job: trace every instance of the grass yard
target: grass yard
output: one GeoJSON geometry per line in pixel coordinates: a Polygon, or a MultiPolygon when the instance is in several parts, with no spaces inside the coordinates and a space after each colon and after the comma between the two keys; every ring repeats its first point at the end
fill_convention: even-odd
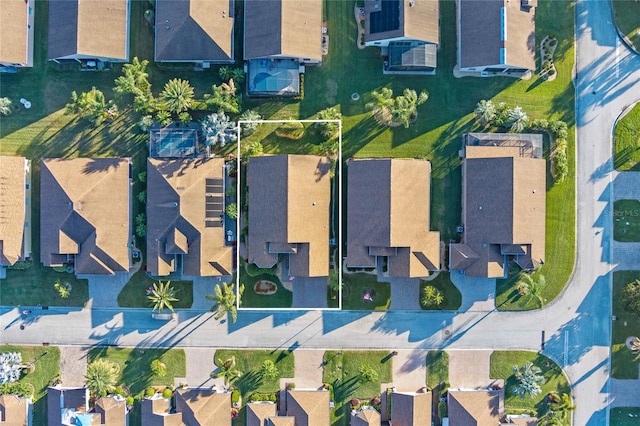
{"type": "Polygon", "coordinates": [[[640,201],[636,200],[618,200],[614,202],[613,218],[614,232],[614,240],[621,242],[640,242],[640,201]]]}
{"type": "Polygon", "coordinates": [[[34,425],[43,425],[47,423],[47,403],[46,394],[47,388],[60,374],[60,352],[58,348],[54,346],[45,347],[41,346],[21,346],[1,345],[0,352],[17,352],[21,353],[23,363],[25,364],[37,358],[35,371],[22,377],[20,381],[26,383],[33,385],[35,392],[33,400],[33,418],[32,420],[34,425]]]}
{"type": "Polygon", "coordinates": [[[626,346],[625,343],[626,338],[632,336],[640,336],[640,319],[637,315],[625,311],[622,307],[622,293],[626,284],[640,278],[640,271],[617,271],[613,273],[613,313],[618,319],[612,322],[612,344],[611,377],[618,379],[638,379],[638,371],[640,362],[626,346]]]}
{"type": "MultiPolygon", "coordinates": [[[[638,103],[622,118],[618,121],[614,130],[614,167],[620,171],[640,171],[640,103],[638,103]]],[[[620,3],[634,4],[640,11],[640,2],[622,1],[620,3]]],[[[640,18],[636,19],[640,22],[640,18]]]]}
{"type": "Polygon", "coordinates": [[[622,34],[626,35],[633,45],[636,50],[640,50],[640,2],[631,0],[612,0],[613,12],[616,26],[622,34]]]}
{"type": "Polygon", "coordinates": [[[0,280],[0,305],[11,306],[21,305],[32,306],[38,305],[83,307],[88,300],[89,296],[87,280],[78,280],[73,273],[57,272],[51,268],[42,266],[41,262],[33,262],[28,269],[18,270],[7,269],[7,280],[0,280]],[[54,283],[58,280],[70,283],[72,287],[69,298],[61,298],[54,288],[54,283]]]}
{"type": "Polygon", "coordinates": [[[365,273],[356,273],[354,274],[343,274],[342,304],[342,308],[346,310],[384,310],[389,309],[391,292],[390,284],[387,282],[377,282],[377,275],[365,273]],[[367,301],[363,300],[364,290],[371,289],[376,293],[372,301],[367,301]]]}
{"type": "Polygon", "coordinates": [[[434,388],[443,382],[449,382],[449,355],[444,351],[429,351],[426,358],[427,376],[427,385],[434,388]]]}
{"type": "Polygon", "coordinates": [[[345,426],[349,425],[350,409],[350,400],[355,397],[362,399],[368,399],[381,395],[380,383],[387,383],[392,381],[392,366],[393,358],[388,351],[326,351],[324,357],[323,381],[333,386],[335,406],[331,414],[331,426],[345,426]],[[378,372],[378,381],[361,384],[358,380],[359,368],[363,365],[369,365],[378,372]]]}
{"type": "MultiPolygon", "coordinates": [[[[183,349],[154,349],[132,348],[94,347],[89,352],[87,362],[90,363],[101,358],[120,364],[120,376],[117,383],[127,386],[137,401],[143,399],[145,389],[150,386],[173,386],[175,377],[186,377],[186,357],[183,349]],[[167,375],[161,378],[151,375],[150,364],[154,359],[159,359],[167,366],[167,375]]],[[[140,424],[140,405],[138,401],[134,405],[134,410],[130,413],[129,424],[136,425],[140,424]]]]}
{"type": "MultiPolygon", "coordinates": [[[[292,351],[284,350],[217,350],[212,361],[219,359],[223,361],[235,356],[237,369],[242,372],[242,376],[232,383],[241,391],[244,403],[253,392],[274,392],[280,389],[279,378],[262,380],[259,373],[262,364],[265,360],[269,360],[273,361],[278,370],[280,377],[286,378],[290,378],[294,377],[294,356],[292,351]]],[[[211,368],[212,370],[216,367],[212,364],[211,368]]]]}
{"type": "Polygon", "coordinates": [[[175,295],[179,300],[173,303],[174,309],[183,308],[190,308],[193,303],[193,283],[190,281],[181,281],[166,279],[155,280],[151,278],[142,270],[135,273],[118,295],[118,306],[126,308],[152,308],[147,298],[146,289],[159,281],[171,281],[171,285],[175,290],[175,295]]]}
{"type": "Polygon", "coordinates": [[[460,308],[462,300],[462,296],[459,290],[452,282],[450,278],[450,273],[442,271],[438,275],[437,277],[430,281],[421,280],[421,298],[422,296],[422,289],[428,285],[434,286],[444,297],[443,303],[439,306],[425,307],[421,305],[423,310],[456,310],[460,308]]]}
{"type": "Polygon", "coordinates": [[[539,417],[543,415],[545,411],[543,400],[548,393],[554,391],[560,393],[570,393],[571,389],[567,379],[561,368],[551,359],[541,354],[527,351],[494,351],[491,356],[490,363],[490,379],[505,379],[505,408],[508,413],[516,414],[531,410],[539,417]],[[542,370],[544,378],[544,384],[540,384],[542,389],[542,393],[534,397],[528,397],[522,398],[514,394],[513,390],[517,382],[513,373],[513,366],[517,365],[521,368],[525,362],[531,362],[542,370]]]}
{"type": "Polygon", "coordinates": [[[240,275],[240,282],[245,284],[245,289],[242,298],[242,308],[287,308],[291,307],[293,299],[293,293],[285,288],[278,277],[272,274],[263,274],[253,277],[247,274],[243,269],[240,275]],[[265,295],[256,293],[254,289],[256,282],[261,280],[265,280],[273,282],[277,285],[277,292],[271,295],[265,295]]]}
{"type": "Polygon", "coordinates": [[[638,424],[640,415],[640,408],[636,407],[616,407],[610,409],[610,424],[616,426],[635,426],[638,424]]]}

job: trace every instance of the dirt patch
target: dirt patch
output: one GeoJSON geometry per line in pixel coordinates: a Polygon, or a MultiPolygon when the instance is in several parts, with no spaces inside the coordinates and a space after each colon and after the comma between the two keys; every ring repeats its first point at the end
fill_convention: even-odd
{"type": "Polygon", "coordinates": [[[254,288],[254,292],[261,295],[274,295],[277,291],[277,286],[274,282],[266,280],[260,280],[255,283],[254,288]]]}

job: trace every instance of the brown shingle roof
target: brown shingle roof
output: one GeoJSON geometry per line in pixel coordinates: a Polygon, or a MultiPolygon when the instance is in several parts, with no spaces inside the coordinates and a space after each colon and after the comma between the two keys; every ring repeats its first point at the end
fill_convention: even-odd
{"type": "Polygon", "coordinates": [[[25,170],[28,161],[23,157],[10,157],[0,156],[0,265],[7,266],[12,265],[23,257],[23,245],[26,209],[25,205],[26,189],[26,179],[25,170]]]}
{"type": "Polygon", "coordinates": [[[244,55],[245,60],[271,56],[301,58],[305,58],[320,61],[322,57],[321,47],[322,15],[322,0],[247,0],[245,4],[244,55]]]}
{"type": "Polygon", "coordinates": [[[391,421],[394,426],[403,426],[426,425],[431,424],[432,418],[432,396],[431,392],[421,393],[409,393],[393,392],[391,398],[391,421]]]}
{"type": "Polygon", "coordinates": [[[535,417],[521,417],[509,416],[509,418],[512,424],[519,426],[537,426],[538,424],[538,419],[535,417]]]}
{"type": "Polygon", "coordinates": [[[485,277],[502,277],[504,273],[504,255],[515,253],[514,246],[518,246],[517,252],[525,252],[516,259],[524,268],[537,266],[544,261],[545,251],[546,166],[545,160],[529,157],[522,157],[516,152],[500,146],[480,146],[467,151],[463,164],[463,215],[464,231],[462,243],[450,245],[450,269],[465,270],[466,275],[485,277]]]}
{"type": "Polygon", "coordinates": [[[438,270],[440,265],[439,240],[439,232],[430,231],[430,162],[421,160],[409,159],[368,159],[366,160],[350,160],[348,167],[347,245],[347,265],[355,267],[375,267],[375,255],[389,256],[389,276],[413,277],[429,276],[429,271],[438,270]]]}
{"type": "Polygon", "coordinates": [[[487,426],[499,424],[499,406],[500,396],[498,391],[452,391],[450,390],[448,394],[448,412],[450,424],[458,426],[487,426]]]}
{"type": "Polygon", "coordinates": [[[102,397],[97,399],[95,403],[94,411],[100,415],[101,418],[100,425],[117,426],[127,426],[127,413],[126,401],[123,399],[117,399],[114,397],[102,397]]]}
{"type": "Polygon", "coordinates": [[[187,425],[194,426],[231,426],[231,393],[217,393],[210,389],[179,389],[175,394],[177,409],[178,412],[182,413],[183,420],[187,425]]]}
{"type": "Polygon", "coordinates": [[[16,395],[0,395],[0,423],[4,426],[28,426],[28,415],[30,403],[28,399],[19,397],[16,395]]]}
{"type": "Polygon", "coordinates": [[[8,65],[17,64],[24,66],[32,66],[33,46],[33,24],[35,8],[34,0],[1,0],[0,5],[0,63],[8,65]]]}
{"type": "Polygon", "coordinates": [[[246,406],[246,426],[266,426],[265,423],[267,418],[275,416],[277,411],[276,408],[277,408],[275,403],[267,402],[263,402],[261,403],[248,403],[246,406]]]}
{"type": "Polygon", "coordinates": [[[273,417],[269,417],[267,421],[266,426],[296,426],[296,420],[294,417],[284,416],[275,416],[273,417]]]}
{"type": "Polygon", "coordinates": [[[75,263],[76,274],[113,274],[118,271],[128,271],[129,265],[130,220],[129,207],[130,197],[129,168],[130,160],[125,158],[103,159],[75,158],[77,159],[44,159],[41,163],[41,213],[40,223],[41,235],[41,261],[46,266],[59,264],[60,255],[67,255],[61,248],[73,249],[78,247],[75,263]]]}
{"type": "Polygon", "coordinates": [[[393,1],[377,0],[365,0],[364,4],[365,14],[365,41],[369,42],[401,38],[416,40],[437,44],[439,44],[439,2],[436,0],[397,0],[393,1]],[[390,8],[398,9],[392,13],[398,15],[398,20],[397,25],[393,24],[385,31],[372,33],[371,23],[375,18],[375,14],[391,14],[390,8]]]}
{"type": "MultiPolygon", "coordinates": [[[[183,254],[182,272],[186,275],[197,276],[211,276],[230,275],[232,270],[232,247],[225,245],[225,231],[223,226],[207,226],[207,201],[214,198],[219,199],[221,212],[223,214],[224,187],[221,183],[224,179],[224,162],[223,158],[193,159],[163,159],[149,158],[147,164],[147,268],[151,274],[164,277],[175,270],[174,254],[183,254]],[[212,186],[221,192],[214,195],[207,195],[212,186]],[[220,185],[206,185],[213,180],[220,185]]],[[[221,220],[216,216],[215,221],[221,220]]]]}
{"type": "Polygon", "coordinates": [[[152,398],[146,398],[141,401],[141,426],[183,426],[184,424],[181,412],[169,414],[170,407],[168,401],[161,397],[154,397],[152,398]]]}
{"type": "Polygon", "coordinates": [[[196,61],[233,62],[234,0],[157,0],[156,5],[155,48],[155,61],[196,61]]]}
{"type": "Polygon", "coordinates": [[[128,61],[128,30],[129,0],[49,0],[49,18],[48,59],[55,59],[73,56],[101,58],[128,61]]]}
{"type": "Polygon", "coordinates": [[[296,244],[297,252],[289,255],[289,268],[292,275],[317,277],[328,276],[329,263],[330,161],[328,157],[305,155],[280,155],[272,156],[253,157],[249,160],[247,173],[249,210],[248,261],[263,267],[270,267],[277,262],[277,255],[272,247],[270,252],[270,243],[281,245],[281,243],[296,244]]]}
{"type": "Polygon", "coordinates": [[[535,8],[522,8],[520,0],[458,0],[459,32],[458,43],[460,68],[494,66],[503,64],[513,67],[535,70],[535,8]],[[506,27],[502,29],[503,12],[506,16],[506,27]],[[503,47],[505,52],[500,55],[503,47]]]}
{"type": "Polygon", "coordinates": [[[330,418],[330,409],[329,405],[330,399],[329,392],[324,390],[289,390],[287,393],[287,415],[295,418],[296,422],[296,426],[328,426],[330,418]]]}
{"type": "Polygon", "coordinates": [[[381,426],[381,418],[380,413],[372,407],[368,406],[364,406],[356,412],[352,412],[350,422],[350,426],[381,426]]]}

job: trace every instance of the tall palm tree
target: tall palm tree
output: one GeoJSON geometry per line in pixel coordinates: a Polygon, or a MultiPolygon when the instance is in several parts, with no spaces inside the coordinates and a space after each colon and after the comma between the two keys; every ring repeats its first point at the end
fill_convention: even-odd
{"type": "Polygon", "coordinates": [[[87,365],[87,371],[85,376],[87,388],[95,395],[100,396],[105,396],[115,388],[117,377],[119,370],[119,365],[104,359],[99,359],[87,365]]]}
{"type": "Polygon", "coordinates": [[[121,95],[129,93],[137,97],[138,96],[149,93],[151,89],[151,85],[148,80],[149,75],[147,70],[148,62],[146,59],[141,61],[136,57],[134,57],[131,63],[124,64],[122,69],[123,75],[119,76],[115,81],[114,92],[121,95]]]}
{"type": "Polygon", "coordinates": [[[526,362],[521,369],[516,365],[513,365],[514,375],[519,384],[514,388],[514,393],[522,398],[528,396],[532,397],[541,393],[541,386],[538,384],[544,382],[541,369],[530,362],[526,362]]]}
{"type": "Polygon", "coordinates": [[[544,300],[542,297],[542,292],[546,286],[546,280],[545,275],[539,274],[534,278],[533,274],[526,273],[522,273],[519,280],[517,285],[519,293],[523,296],[530,295],[536,299],[537,299],[540,304],[541,308],[544,304],[544,300]]]}
{"type": "MultiPolygon", "coordinates": [[[[222,283],[222,287],[219,283],[214,288],[214,295],[209,294],[205,295],[206,299],[214,301],[215,303],[211,310],[213,312],[217,312],[213,319],[218,320],[223,318],[228,313],[233,324],[237,319],[237,315],[236,296],[233,284],[222,283]]],[[[238,305],[241,303],[241,298],[244,291],[244,284],[240,284],[239,291],[240,299],[238,305]]]]}
{"type": "Polygon", "coordinates": [[[161,313],[165,307],[174,313],[174,309],[172,303],[178,301],[179,299],[175,297],[175,289],[170,285],[170,281],[163,282],[159,281],[159,283],[153,283],[152,289],[151,293],[147,297],[150,304],[153,305],[153,310],[161,313]]]}
{"type": "Polygon", "coordinates": [[[190,109],[194,101],[194,90],[189,81],[177,78],[175,78],[168,81],[160,95],[161,100],[169,111],[175,113],[179,113],[190,109]]]}
{"type": "MultiPolygon", "coordinates": [[[[333,138],[337,134],[339,127],[339,123],[332,121],[325,121],[317,124],[320,130],[321,135],[326,138],[333,138]]],[[[335,107],[331,107],[320,111],[317,117],[320,120],[341,120],[341,114],[335,107]]]]}
{"type": "Polygon", "coordinates": [[[391,89],[384,87],[379,92],[374,90],[371,94],[375,101],[372,101],[366,104],[367,108],[375,110],[387,110],[394,105],[393,95],[393,91],[391,89]]]}
{"type": "Polygon", "coordinates": [[[488,125],[492,122],[496,115],[496,110],[494,105],[491,100],[481,100],[477,105],[474,111],[475,116],[478,123],[484,126],[488,125]]]}
{"type": "Polygon", "coordinates": [[[403,95],[396,98],[394,103],[395,103],[392,116],[394,116],[393,121],[401,122],[405,128],[408,128],[411,120],[415,117],[417,111],[417,107],[428,100],[428,92],[422,91],[419,95],[414,89],[404,89],[403,95]]]}
{"type": "Polygon", "coordinates": [[[223,377],[224,379],[225,386],[234,381],[238,378],[242,376],[242,372],[236,367],[236,360],[234,355],[232,357],[224,361],[218,357],[215,362],[218,367],[219,367],[219,371],[210,373],[212,378],[218,378],[223,377]]]}
{"type": "Polygon", "coordinates": [[[509,111],[508,116],[509,117],[510,129],[513,132],[518,132],[516,133],[522,132],[527,125],[529,120],[528,115],[524,112],[520,106],[516,106],[516,107],[509,111]]]}

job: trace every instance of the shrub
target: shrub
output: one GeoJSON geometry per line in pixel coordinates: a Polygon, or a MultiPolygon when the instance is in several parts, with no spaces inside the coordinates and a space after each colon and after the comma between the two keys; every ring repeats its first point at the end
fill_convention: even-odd
{"type": "Polygon", "coordinates": [[[549,129],[553,134],[555,138],[561,138],[566,139],[568,135],[568,127],[566,123],[560,120],[554,120],[549,123],[549,129]]]}
{"type": "Polygon", "coordinates": [[[423,307],[429,307],[438,306],[442,304],[444,300],[444,297],[440,291],[435,287],[431,285],[428,285],[423,288],[422,293],[422,298],[420,302],[423,307]]]}
{"type": "Polygon", "coordinates": [[[640,316],[640,280],[636,280],[626,284],[622,294],[622,306],[625,311],[636,314],[636,315],[640,316]]]}
{"type": "Polygon", "coordinates": [[[553,168],[552,172],[556,181],[560,182],[564,181],[568,173],[568,161],[566,153],[566,150],[559,150],[554,153],[553,159],[553,168]]]}
{"type": "MultiPolygon", "coordinates": [[[[240,115],[239,120],[244,121],[255,121],[263,119],[260,114],[253,110],[250,109],[245,111],[240,115]]],[[[252,134],[256,131],[258,127],[258,123],[252,122],[248,123],[242,123],[241,130],[241,134],[244,136],[248,136],[252,134]]]]}
{"type": "Polygon", "coordinates": [[[230,218],[234,220],[238,219],[238,207],[236,203],[231,203],[226,206],[225,210],[225,214],[230,218]]]}
{"type": "Polygon", "coordinates": [[[127,397],[126,398],[126,405],[130,407],[133,406],[135,401],[133,396],[129,396],[127,397]]]}
{"type": "Polygon", "coordinates": [[[253,263],[250,263],[246,265],[246,271],[249,276],[254,277],[265,274],[275,274],[277,270],[277,265],[271,268],[260,268],[253,263]]]}
{"type": "Polygon", "coordinates": [[[375,382],[379,380],[378,372],[374,368],[367,364],[364,364],[359,367],[358,377],[358,381],[364,383],[375,382]]]}
{"type": "Polygon", "coordinates": [[[549,126],[549,124],[548,120],[544,119],[534,119],[531,123],[531,128],[535,130],[547,130],[549,126]]]}
{"type": "Polygon", "coordinates": [[[140,182],[145,183],[146,181],[147,176],[147,172],[145,171],[141,172],[140,172],[137,177],[140,182]]]}
{"type": "Polygon", "coordinates": [[[286,122],[279,125],[275,132],[277,136],[289,139],[295,140],[299,140],[304,136],[305,130],[303,123],[294,121],[292,122],[286,122]]]}
{"type": "Polygon", "coordinates": [[[139,192],[137,196],[138,201],[139,201],[142,203],[146,203],[146,200],[147,196],[146,191],[142,190],[144,191],[139,192]]]}
{"type": "Polygon", "coordinates": [[[231,396],[231,401],[234,403],[236,403],[240,401],[240,391],[237,389],[233,389],[231,396]]]}
{"type": "Polygon", "coordinates": [[[162,394],[163,398],[168,399],[173,395],[173,391],[168,387],[162,391],[162,394]]]}
{"type": "Polygon", "coordinates": [[[154,387],[148,387],[145,392],[145,396],[147,397],[151,397],[155,395],[156,391],[154,387]]]}
{"type": "Polygon", "coordinates": [[[61,282],[59,279],[54,282],[54,288],[58,293],[60,297],[65,299],[69,297],[72,289],[72,285],[68,282],[61,282]]]}
{"type": "Polygon", "coordinates": [[[448,407],[446,402],[441,401],[441,402],[438,403],[438,416],[441,420],[442,419],[448,416],[448,407]]]}
{"type": "Polygon", "coordinates": [[[13,111],[12,102],[9,98],[5,97],[1,97],[3,98],[0,98],[0,115],[5,116],[10,115],[13,111]]]}
{"type": "Polygon", "coordinates": [[[167,366],[158,359],[154,359],[156,360],[151,361],[150,366],[151,373],[155,376],[160,377],[165,377],[167,373],[167,366]]]}

